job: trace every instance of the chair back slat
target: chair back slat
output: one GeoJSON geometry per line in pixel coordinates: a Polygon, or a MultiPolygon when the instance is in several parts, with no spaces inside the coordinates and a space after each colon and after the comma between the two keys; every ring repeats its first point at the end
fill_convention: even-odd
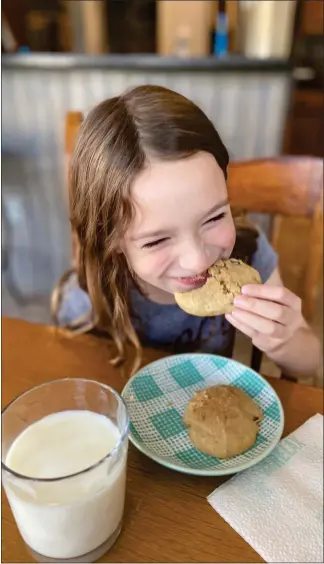
{"type": "Polygon", "coordinates": [[[68,157],[72,154],[75,143],[78,133],[78,132],[83,120],[83,114],[80,112],[68,112],[66,116],[65,129],[65,153],[68,157]]]}
{"type": "Polygon", "coordinates": [[[320,198],[323,190],[323,160],[315,157],[284,157],[233,163],[229,166],[228,177],[228,188],[231,205],[249,212],[261,213],[274,215],[311,217],[320,198]]]}
{"type": "MultiPolygon", "coordinates": [[[[71,156],[74,148],[79,130],[83,120],[83,114],[80,112],[75,112],[69,111],[66,116],[65,127],[65,155],[66,177],[68,180],[68,174],[70,163],[71,156]]],[[[78,239],[76,233],[72,231],[72,244],[73,268],[76,268],[78,262],[79,248],[78,239]]],[[[68,199],[68,190],[65,191],[66,197],[67,207],[69,206],[68,199]]]]}

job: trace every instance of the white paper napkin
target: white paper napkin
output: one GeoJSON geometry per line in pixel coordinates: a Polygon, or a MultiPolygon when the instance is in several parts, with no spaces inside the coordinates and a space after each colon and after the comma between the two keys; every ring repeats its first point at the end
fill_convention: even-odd
{"type": "Polygon", "coordinates": [[[293,433],[284,439],[264,461],[236,476],[215,490],[208,498],[210,504],[261,556],[267,562],[323,562],[323,416],[318,413],[293,433]]]}

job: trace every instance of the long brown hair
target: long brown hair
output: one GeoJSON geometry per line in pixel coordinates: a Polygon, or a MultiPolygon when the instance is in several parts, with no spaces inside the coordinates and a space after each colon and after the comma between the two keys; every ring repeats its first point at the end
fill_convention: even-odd
{"type": "Polygon", "coordinates": [[[159,86],[146,85],[134,88],[122,95],[103,101],[90,112],[81,126],[70,165],[69,194],[71,224],[78,241],[77,269],[80,286],[88,292],[95,314],[95,326],[109,332],[115,343],[119,358],[123,358],[126,342],[131,343],[136,349],[139,362],[141,346],[131,321],[129,302],[129,287],[132,277],[124,255],[118,250],[118,244],[133,217],[133,209],[130,197],[130,188],[135,177],[145,166],[150,159],[175,160],[189,157],[201,151],[205,151],[213,155],[226,177],[228,162],[228,153],[214,126],[200,108],[180,94],[159,86]]]}

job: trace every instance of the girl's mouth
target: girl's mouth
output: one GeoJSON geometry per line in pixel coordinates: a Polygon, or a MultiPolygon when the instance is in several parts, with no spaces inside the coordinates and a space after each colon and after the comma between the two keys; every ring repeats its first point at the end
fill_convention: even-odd
{"type": "Polygon", "coordinates": [[[205,272],[194,276],[186,277],[181,277],[177,278],[178,281],[185,286],[194,287],[199,287],[203,286],[206,282],[210,275],[207,270],[205,272]]]}

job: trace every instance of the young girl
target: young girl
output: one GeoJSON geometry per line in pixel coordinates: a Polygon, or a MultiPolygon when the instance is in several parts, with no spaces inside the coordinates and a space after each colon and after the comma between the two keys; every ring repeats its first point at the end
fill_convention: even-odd
{"type": "MultiPolygon", "coordinates": [[[[66,279],[55,299],[58,323],[63,326],[85,330],[93,325],[107,332],[115,342],[119,355],[123,357],[125,344],[130,341],[140,353],[141,345],[175,348],[189,340],[201,350],[217,353],[226,345],[226,333],[222,332],[222,317],[202,319],[185,313],[175,304],[173,293],[189,291],[200,285],[208,268],[219,259],[230,257],[235,243],[236,233],[228,198],[226,184],[228,153],[212,123],[196,105],[179,94],[158,86],[142,86],[101,103],[91,111],[81,127],[70,168],[70,209],[72,229],[77,240],[77,277],[72,275],[66,279]]],[[[243,287],[242,295],[235,299],[235,310],[225,318],[235,327],[244,333],[285,372],[305,374],[315,371],[319,362],[319,343],[302,316],[300,299],[283,286],[277,266],[277,257],[264,235],[260,233],[252,264],[260,273],[263,284],[243,287]]]]}

